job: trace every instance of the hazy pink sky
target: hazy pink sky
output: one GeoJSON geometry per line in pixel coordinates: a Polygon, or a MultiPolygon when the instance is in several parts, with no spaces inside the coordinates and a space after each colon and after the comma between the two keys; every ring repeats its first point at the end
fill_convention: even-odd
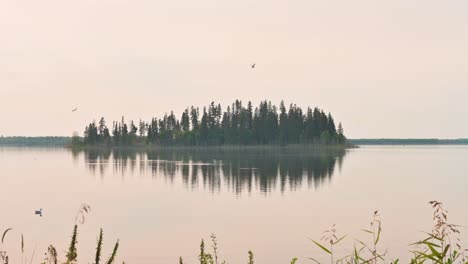
{"type": "Polygon", "coordinates": [[[264,98],[278,104],[281,99],[304,106],[318,106],[333,113],[336,120],[342,122],[348,137],[468,137],[468,1],[394,0],[390,1],[236,0],[159,1],[85,0],[76,1],[58,0],[0,0],[0,135],[70,135],[75,131],[81,132],[89,121],[104,116],[110,121],[125,115],[127,119],[158,117],[171,110],[179,113],[188,105],[203,106],[214,100],[225,105],[236,99],[251,100],[256,104],[264,98]],[[251,62],[258,63],[255,71],[248,68],[251,62]],[[77,112],[71,113],[74,107],[80,108],[77,112]]]}

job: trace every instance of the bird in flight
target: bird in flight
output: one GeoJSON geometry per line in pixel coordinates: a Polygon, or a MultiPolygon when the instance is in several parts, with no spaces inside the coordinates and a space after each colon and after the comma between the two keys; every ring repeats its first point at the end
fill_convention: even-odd
{"type": "Polygon", "coordinates": [[[256,65],[256,63],[254,63],[249,66],[253,69],[254,69],[256,65]]]}
{"type": "Polygon", "coordinates": [[[75,108],[71,111],[74,112],[78,110],[78,108],[75,108]]]}
{"type": "Polygon", "coordinates": [[[40,216],[41,218],[42,216],[42,208],[40,210],[36,210],[35,213],[35,214],[40,216]]]}

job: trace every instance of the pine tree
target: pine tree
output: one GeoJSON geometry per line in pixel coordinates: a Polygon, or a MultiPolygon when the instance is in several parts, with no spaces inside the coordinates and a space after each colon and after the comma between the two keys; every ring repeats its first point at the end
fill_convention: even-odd
{"type": "Polygon", "coordinates": [[[199,112],[198,108],[194,108],[192,105],[191,110],[191,116],[192,130],[196,131],[197,130],[199,129],[199,112]]]}
{"type": "MultiPolygon", "coordinates": [[[[346,144],[346,139],[341,122],[336,129],[333,116],[316,107],[312,109],[308,107],[306,113],[296,104],[290,104],[288,111],[282,100],[278,108],[267,100],[261,101],[254,110],[250,100],[244,108],[241,100],[237,100],[223,112],[221,105],[214,102],[203,108],[203,112],[200,120],[198,108],[192,107],[186,108],[182,113],[179,121],[173,111],[164,115],[162,119],[153,118],[147,123],[140,119],[138,126],[132,121],[127,125],[123,116],[120,122],[113,122],[111,130],[107,128],[103,116],[99,121],[98,126],[94,121],[85,127],[83,143],[87,145],[101,144],[106,145],[130,145],[140,141],[145,135],[147,144],[180,145],[202,145],[241,144],[245,145],[254,144],[279,144],[283,145],[305,143],[338,144],[346,144]],[[137,136],[139,130],[139,140],[137,136]]],[[[79,140],[75,140],[73,144],[79,144],[79,140]]]]}
{"type": "Polygon", "coordinates": [[[146,134],[147,130],[147,126],[145,122],[140,119],[139,124],[139,133],[140,137],[144,137],[146,134]]]}
{"type": "Polygon", "coordinates": [[[203,110],[203,115],[201,119],[200,128],[200,140],[205,146],[208,142],[209,124],[209,117],[205,107],[203,110]]]}
{"type": "Polygon", "coordinates": [[[111,138],[110,133],[108,128],[107,127],[104,129],[103,136],[103,140],[102,142],[106,145],[110,145],[111,143],[111,138]]]}
{"type": "Polygon", "coordinates": [[[346,142],[346,137],[345,137],[343,128],[341,122],[340,122],[338,126],[338,143],[341,144],[345,144],[346,142]]]}
{"type": "Polygon", "coordinates": [[[186,132],[190,130],[190,123],[189,110],[188,108],[182,113],[181,122],[181,126],[183,131],[186,132]]]}
{"type": "Polygon", "coordinates": [[[99,122],[99,129],[98,127],[99,136],[102,138],[104,134],[104,130],[106,129],[106,124],[104,118],[105,117],[101,117],[100,121],[99,122]]]}
{"type": "Polygon", "coordinates": [[[120,137],[121,135],[121,144],[126,145],[128,144],[129,138],[128,127],[126,123],[125,122],[124,117],[122,117],[121,124],[121,129],[120,127],[121,132],[120,137]]]}
{"type": "Polygon", "coordinates": [[[281,145],[283,145],[287,144],[288,140],[288,127],[287,129],[288,123],[288,116],[286,112],[286,107],[285,109],[284,101],[281,101],[280,106],[280,112],[279,123],[280,129],[279,127],[280,132],[279,139],[281,145]]]}
{"type": "Polygon", "coordinates": [[[336,134],[336,129],[333,117],[332,117],[331,113],[329,113],[327,119],[328,123],[327,121],[327,129],[329,132],[331,136],[335,136],[336,134]]]}

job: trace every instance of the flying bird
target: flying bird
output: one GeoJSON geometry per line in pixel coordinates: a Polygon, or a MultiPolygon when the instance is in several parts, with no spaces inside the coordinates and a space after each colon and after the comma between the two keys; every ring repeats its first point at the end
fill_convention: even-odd
{"type": "Polygon", "coordinates": [[[256,63],[254,63],[249,66],[253,69],[254,69],[256,65],[256,63]]]}
{"type": "Polygon", "coordinates": [[[39,209],[41,210],[37,210],[35,211],[35,215],[40,215],[38,216],[42,217],[42,208],[39,209]]]}
{"type": "Polygon", "coordinates": [[[78,110],[78,108],[75,108],[71,111],[74,112],[78,110]]]}

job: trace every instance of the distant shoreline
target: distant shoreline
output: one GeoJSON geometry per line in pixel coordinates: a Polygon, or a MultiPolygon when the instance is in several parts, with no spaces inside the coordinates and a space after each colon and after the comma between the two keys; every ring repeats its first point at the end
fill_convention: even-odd
{"type": "Polygon", "coordinates": [[[310,144],[290,144],[288,145],[197,145],[195,146],[191,145],[187,146],[179,145],[145,145],[123,146],[81,146],[75,147],[71,146],[67,147],[71,149],[82,150],[136,150],[140,151],[167,150],[182,150],[189,151],[196,150],[194,151],[203,150],[219,150],[223,151],[256,150],[274,151],[279,150],[300,150],[298,151],[307,150],[311,150],[315,151],[324,150],[344,150],[350,148],[354,148],[358,146],[346,145],[332,145],[310,144]]]}
{"type": "Polygon", "coordinates": [[[25,136],[10,136],[6,137],[4,136],[0,136],[0,146],[23,147],[21,146],[28,147],[35,147],[33,146],[42,147],[64,147],[71,144],[72,137],[50,136],[27,137],[25,136]]]}
{"type": "Polygon", "coordinates": [[[171,149],[240,149],[244,150],[249,149],[341,149],[357,147],[349,144],[348,145],[330,144],[326,145],[318,144],[296,144],[280,145],[276,144],[256,145],[191,145],[187,146],[181,145],[161,145],[141,144],[125,146],[116,146],[94,145],[86,146],[88,145],[76,146],[72,146],[72,137],[29,137],[15,136],[13,137],[0,137],[0,147],[60,147],[86,150],[87,149],[91,150],[96,149],[129,149],[136,150],[171,149]]]}
{"type": "Polygon", "coordinates": [[[426,138],[413,138],[415,139],[407,138],[379,138],[377,139],[348,139],[349,142],[354,145],[413,145],[468,145],[468,138],[452,139],[448,139],[426,138]]]}
{"type": "MultiPolygon", "coordinates": [[[[356,146],[363,145],[468,145],[468,138],[452,139],[420,138],[411,139],[397,138],[378,138],[374,139],[364,138],[359,139],[348,139],[348,142],[352,145],[356,146]]],[[[18,136],[6,137],[1,136],[0,139],[0,146],[25,147],[31,147],[35,146],[42,147],[66,147],[71,145],[72,137],[49,136],[33,137],[18,136]]],[[[215,146],[159,146],[157,147],[185,149],[195,148],[243,148],[243,149],[250,148],[276,148],[285,147],[294,148],[303,147],[328,148],[324,146],[311,144],[306,144],[304,145],[289,145],[285,146],[275,145],[261,145],[239,146],[235,145],[215,146]]],[[[140,145],[139,146],[119,147],[120,148],[134,148],[141,149],[148,148],[152,149],[156,146],[140,145]]],[[[337,147],[333,145],[327,147],[337,147]]],[[[345,146],[348,148],[353,146],[345,146]]],[[[98,146],[97,148],[103,148],[98,146]]]]}

